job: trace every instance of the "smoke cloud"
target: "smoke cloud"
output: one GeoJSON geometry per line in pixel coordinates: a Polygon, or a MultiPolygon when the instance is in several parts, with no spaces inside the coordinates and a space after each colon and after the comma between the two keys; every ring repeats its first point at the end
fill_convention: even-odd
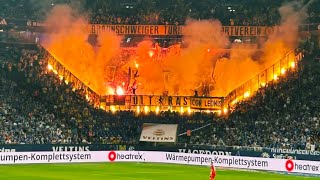
{"type": "Polygon", "coordinates": [[[100,95],[113,94],[116,87],[121,86],[125,89],[133,84],[138,86],[136,94],[161,94],[166,91],[171,95],[193,95],[193,90],[200,90],[200,94],[223,97],[242,84],[282,58],[289,52],[296,48],[298,44],[298,26],[303,19],[303,12],[296,12],[292,5],[283,6],[279,10],[282,17],[281,23],[259,51],[259,58],[253,58],[258,51],[257,45],[248,45],[244,43],[231,43],[230,58],[221,58],[220,50],[230,46],[229,39],[221,33],[222,25],[218,20],[210,20],[200,21],[188,19],[184,28],[183,42],[188,46],[182,49],[179,44],[169,48],[168,53],[164,54],[157,48],[153,49],[153,42],[147,39],[142,42],[132,51],[122,51],[120,46],[122,37],[108,31],[98,35],[98,47],[92,46],[88,41],[87,20],[86,16],[81,16],[68,6],[58,5],[52,10],[47,20],[49,37],[44,46],[69,70],[83,82],[100,95]]]}
{"type": "Polygon", "coordinates": [[[108,32],[100,35],[98,38],[98,42],[101,47],[95,48],[88,42],[87,19],[78,16],[69,6],[63,5],[57,5],[52,11],[47,20],[49,36],[48,41],[44,44],[53,56],[72,73],[88,86],[96,92],[102,95],[107,94],[109,89],[106,84],[113,79],[108,79],[109,76],[113,76],[114,72],[114,68],[107,68],[116,66],[113,57],[116,57],[120,50],[120,44],[121,38],[112,32],[108,32]]]}

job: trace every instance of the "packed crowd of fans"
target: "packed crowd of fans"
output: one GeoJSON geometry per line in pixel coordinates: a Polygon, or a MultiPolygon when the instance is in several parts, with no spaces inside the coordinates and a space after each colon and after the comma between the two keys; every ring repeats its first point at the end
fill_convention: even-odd
{"type": "MultiPolygon", "coordinates": [[[[197,0],[180,0],[176,1],[168,0],[145,0],[133,1],[129,0],[125,1],[111,0],[49,0],[36,1],[32,0],[0,0],[1,7],[5,7],[0,11],[0,18],[44,20],[47,14],[55,5],[62,4],[68,4],[85,13],[89,14],[91,23],[120,24],[161,24],[180,25],[185,23],[187,18],[200,19],[219,19],[225,25],[271,25],[278,24],[280,20],[279,7],[284,4],[290,2],[296,2],[291,0],[286,1],[264,0],[260,1],[250,0],[204,0],[200,2],[197,0]]],[[[300,1],[301,5],[297,5],[297,8],[302,9],[304,5],[308,4],[307,8],[308,22],[319,22],[320,18],[320,13],[319,9],[320,5],[319,1],[312,1],[307,0],[300,1]]]]}
{"type": "Polygon", "coordinates": [[[139,4],[128,4],[123,9],[124,13],[114,12],[113,6],[112,6],[110,1],[104,1],[102,4],[101,1],[93,1],[89,8],[92,15],[91,22],[96,23],[119,24],[150,24],[181,25],[185,23],[187,18],[200,19],[218,19],[225,25],[271,25],[279,22],[280,18],[278,11],[277,11],[281,4],[279,2],[269,3],[267,8],[264,1],[260,2],[251,3],[248,1],[238,2],[240,1],[204,1],[200,4],[199,1],[159,1],[155,0],[147,3],[141,0],[139,4]],[[117,14],[128,14],[120,16],[117,14]]]}
{"type": "Polygon", "coordinates": [[[219,121],[203,131],[196,133],[191,140],[191,144],[212,145],[237,146],[264,147],[276,148],[320,150],[320,99],[319,92],[320,88],[319,84],[320,76],[319,68],[320,66],[319,62],[314,62],[315,58],[307,57],[303,62],[302,67],[299,72],[288,72],[285,77],[280,78],[277,82],[269,83],[266,88],[262,88],[249,100],[238,104],[234,112],[230,114],[227,121],[219,121]]]}
{"type": "MultiPolygon", "coordinates": [[[[319,62],[314,62],[313,56],[307,56],[300,65],[299,71],[289,72],[285,76],[261,89],[250,100],[238,104],[233,112],[225,119],[212,114],[200,113],[189,115],[183,115],[173,112],[162,112],[158,115],[152,113],[138,115],[131,111],[124,111],[113,113],[94,108],[85,99],[83,89],[73,90],[73,84],[66,82],[47,69],[47,59],[48,53],[40,47],[27,50],[12,47],[0,48],[0,144],[25,144],[88,143],[125,143],[134,144],[139,143],[139,137],[143,123],[151,122],[158,123],[174,123],[179,124],[179,134],[185,133],[187,130],[207,126],[199,131],[193,132],[189,143],[203,145],[234,146],[240,146],[320,150],[320,109],[319,83],[320,77],[318,70],[319,62]]],[[[221,20],[224,25],[266,25],[277,24],[279,20],[278,8],[281,4],[277,2],[270,3],[270,0],[248,3],[249,0],[231,2],[207,0],[202,2],[181,0],[174,2],[167,0],[142,0],[131,3],[126,3],[94,0],[89,2],[84,0],[84,9],[90,13],[92,23],[129,24],[184,24],[187,16],[197,19],[210,19],[215,18],[221,20]]],[[[29,3],[34,1],[12,0],[0,0],[1,7],[5,7],[0,13],[0,17],[31,19],[43,19],[45,13],[41,10],[45,3],[30,7],[29,3]]],[[[320,16],[319,9],[319,1],[314,1],[312,5],[308,8],[309,20],[316,22],[320,16]]],[[[72,3],[72,0],[61,0],[54,3],[72,3]]],[[[185,135],[178,138],[181,142],[186,142],[185,135]]],[[[51,1],[47,8],[56,5],[51,1]]]]}
{"type": "MultiPolygon", "coordinates": [[[[72,84],[67,84],[53,73],[47,69],[46,52],[43,48],[25,51],[15,48],[8,48],[2,52],[7,55],[0,57],[1,66],[0,97],[0,129],[2,133],[0,140],[0,144],[15,144],[72,143],[124,143],[135,144],[139,142],[139,137],[143,123],[174,123],[179,124],[179,134],[211,124],[211,125],[193,133],[189,143],[203,145],[232,146],[240,146],[320,150],[320,130],[319,126],[320,114],[319,107],[320,97],[318,93],[320,89],[319,82],[320,78],[318,62],[313,62],[314,58],[310,56],[305,58],[302,62],[299,71],[288,72],[285,77],[280,78],[277,82],[271,82],[265,88],[261,88],[250,100],[238,104],[233,112],[226,119],[217,117],[212,114],[198,113],[191,115],[183,115],[173,112],[163,112],[158,115],[154,113],[138,115],[131,111],[124,111],[113,113],[93,108],[85,99],[80,90],[72,90],[72,84]]],[[[186,142],[186,135],[178,138],[182,142],[186,142]]]]}
{"type": "MultiPolygon", "coordinates": [[[[168,122],[180,124],[180,128],[181,132],[188,128],[193,128],[205,124],[203,120],[199,123],[195,123],[191,121],[189,116],[181,117],[179,113],[173,113],[163,112],[159,116],[155,114],[136,116],[134,112],[129,111],[119,112],[115,114],[109,113],[99,109],[94,109],[85,99],[80,90],[72,91],[72,84],[68,84],[47,69],[46,55],[46,51],[38,52],[37,50],[29,51],[22,51],[16,48],[15,49],[9,48],[2,52],[7,55],[0,57],[1,66],[0,111],[1,131],[0,144],[18,144],[27,143],[27,144],[60,143],[137,143],[141,129],[142,123],[149,122],[163,123],[168,122]]],[[[195,114],[194,117],[210,117],[213,115],[199,114],[195,114]]]]}

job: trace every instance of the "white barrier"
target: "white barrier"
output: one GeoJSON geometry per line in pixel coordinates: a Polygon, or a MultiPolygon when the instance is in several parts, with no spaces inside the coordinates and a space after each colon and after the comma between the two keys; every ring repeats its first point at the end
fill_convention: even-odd
{"type": "Polygon", "coordinates": [[[316,174],[320,175],[320,162],[316,161],[307,161],[295,160],[277,159],[261,158],[237,156],[223,156],[198,154],[163,152],[143,151],[84,151],[82,152],[12,152],[0,153],[0,164],[15,164],[38,163],[69,163],[92,162],[138,162],[161,163],[186,164],[191,165],[198,165],[209,166],[211,162],[218,167],[226,167],[244,169],[258,170],[275,171],[295,173],[316,174]]]}
{"type": "Polygon", "coordinates": [[[76,152],[8,152],[0,153],[0,164],[16,164],[47,163],[66,163],[87,162],[106,162],[107,160],[107,156],[105,151],[80,151],[76,152]]]}

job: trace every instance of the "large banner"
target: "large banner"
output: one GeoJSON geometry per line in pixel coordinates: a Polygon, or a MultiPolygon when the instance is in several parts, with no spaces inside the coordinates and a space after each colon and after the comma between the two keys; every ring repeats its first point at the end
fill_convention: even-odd
{"type": "Polygon", "coordinates": [[[222,105],[222,99],[218,98],[197,98],[191,97],[190,100],[191,103],[190,104],[191,109],[209,109],[207,110],[216,109],[221,109],[222,105]]]}
{"type": "MultiPolygon", "coordinates": [[[[203,97],[181,96],[171,96],[151,95],[127,95],[121,97],[126,100],[122,100],[122,105],[126,105],[126,107],[130,107],[131,109],[139,106],[140,107],[146,106],[151,107],[169,107],[178,108],[182,107],[187,108],[201,110],[221,110],[223,102],[223,98],[217,97],[203,97]]],[[[101,102],[106,102],[104,103],[108,106],[117,105],[121,105],[112,100],[116,99],[115,97],[107,96],[106,96],[101,99],[101,102]]]]}
{"type": "Polygon", "coordinates": [[[246,36],[269,36],[273,34],[278,29],[277,27],[265,26],[223,26],[222,29],[223,33],[227,36],[237,36],[241,37],[246,36]]]}
{"type": "Polygon", "coordinates": [[[247,148],[231,147],[210,147],[192,146],[185,147],[184,145],[160,146],[137,145],[123,144],[41,144],[37,145],[27,144],[16,144],[12,145],[0,145],[0,153],[13,152],[38,152],[42,151],[55,152],[71,152],[94,151],[114,150],[117,151],[159,151],[174,152],[194,154],[220,155],[231,156],[237,156],[260,157],[266,158],[285,159],[307,160],[314,161],[320,161],[320,151],[300,150],[289,149],[261,148],[245,147],[247,148]]]}
{"type": "Polygon", "coordinates": [[[176,142],[177,136],[177,131],[178,125],[176,124],[160,124],[144,123],[140,138],[140,141],[151,142],[169,142],[173,143],[176,142]]]}
{"type": "Polygon", "coordinates": [[[168,152],[146,151],[90,151],[88,152],[9,152],[0,154],[0,164],[20,164],[43,163],[69,163],[92,162],[136,162],[178,164],[208,166],[212,163],[217,167],[242,169],[253,170],[275,171],[277,172],[296,173],[311,174],[320,175],[320,163],[317,161],[305,161],[286,159],[270,159],[254,157],[236,156],[226,156],[202,154],[192,154],[168,152]]]}
{"type": "Polygon", "coordinates": [[[41,151],[56,152],[73,152],[92,151],[96,151],[113,150],[122,151],[139,149],[133,145],[127,144],[13,144],[11,145],[0,145],[0,155],[1,153],[10,152],[37,152],[41,151]]]}
{"type": "MultiPolygon", "coordinates": [[[[105,32],[114,32],[119,35],[150,35],[148,36],[159,35],[169,36],[174,35],[188,35],[188,33],[184,31],[184,26],[166,25],[118,25],[98,24],[89,24],[89,32],[93,34],[99,34],[105,32]]],[[[276,27],[266,26],[223,26],[222,31],[225,36],[240,36],[238,37],[247,36],[268,36],[274,33],[277,29],[276,27]]]]}
{"type": "Polygon", "coordinates": [[[173,35],[182,35],[182,26],[168,25],[117,25],[97,24],[93,24],[89,25],[90,30],[89,31],[94,34],[97,34],[105,32],[114,32],[119,35],[151,35],[149,36],[158,35],[166,35],[164,36],[173,35]]]}
{"type": "MultiPolygon", "coordinates": [[[[152,36],[156,35],[171,36],[179,36],[187,34],[183,32],[185,26],[167,25],[131,25],[119,24],[115,25],[107,24],[90,24],[84,28],[84,31],[95,34],[98,34],[104,32],[108,32],[112,31],[120,35],[145,35],[152,36]]],[[[275,26],[222,26],[221,32],[227,36],[269,36],[278,31],[279,31],[279,28],[275,26]]],[[[36,32],[42,32],[47,23],[42,21],[38,21],[23,19],[0,18],[0,27],[8,26],[15,29],[26,29],[36,32]]],[[[303,24],[299,26],[300,32],[305,32],[318,31],[320,24],[303,24]]]]}

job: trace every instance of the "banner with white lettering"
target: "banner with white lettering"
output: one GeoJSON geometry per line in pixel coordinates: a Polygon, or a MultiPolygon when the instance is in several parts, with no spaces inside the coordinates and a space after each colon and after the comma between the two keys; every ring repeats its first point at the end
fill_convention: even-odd
{"type": "Polygon", "coordinates": [[[320,175],[320,162],[316,161],[305,161],[286,159],[272,159],[253,157],[229,156],[212,155],[204,154],[198,154],[176,153],[170,152],[130,151],[108,151],[108,162],[141,162],[164,163],[194,165],[209,166],[211,162],[217,167],[244,169],[256,170],[273,171],[291,173],[315,174],[320,175]]]}
{"type": "Polygon", "coordinates": [[[253,157],[237,156],[229,156],[206,154],[198,154],[180,153],[168,152],[146,151],[84,151],[82,152],[8,152],[0,153],[0,164],[21,164],[44,163],[64,163],[99,162],[137,162],[178,164],[193,165],[208,166],[212,163],[217,167],[242,169],[271,171],[291,173],[299,173],[320,175],[320,161],[306,161],[286,159],[274,159],[253,157]]]}
{"type": "Polygon", "coordinates": [[[196,154],[219,155],[236,156],[259,157],[269,158],[284,159],[306,160],[309,161],[320,161],[320,151],[303,150],[289,149],[263,148],[244,147],[226,147],[204,146],[191,145],[187,147],[181,144],[182,145],[162,146],[137,145],[121,144],[36,144],[38,145],[30,144],[14,144],[8,145],[0,145],[0,153],[11,152],[38,152],[42,151],[61,152],[78,151],[76,152],[87,151],[96,151],[113,150],[124,151],[128,150],[147,151],[156,151],[175,152],[196,154]]]}
{"type": "Polygon", "coordinates": [[[190,105],[191,109],[211,110],[220,110],[222,106],[222,98],[206,97],[198,97],[200,98],[191,97],[190,100],[190,105]]]}
{"type": "Polygon", "coordinates": [[[7,23],[6,19],[1,19],[0,17],[0,26],[6,26],[7,24],[7,23]]]}
{"type": "Polygon", "coordinates": [[[151,142],[176,142],[178,124],[160,124],[144,123],[140,138],[140,141],[151,142]]]}

